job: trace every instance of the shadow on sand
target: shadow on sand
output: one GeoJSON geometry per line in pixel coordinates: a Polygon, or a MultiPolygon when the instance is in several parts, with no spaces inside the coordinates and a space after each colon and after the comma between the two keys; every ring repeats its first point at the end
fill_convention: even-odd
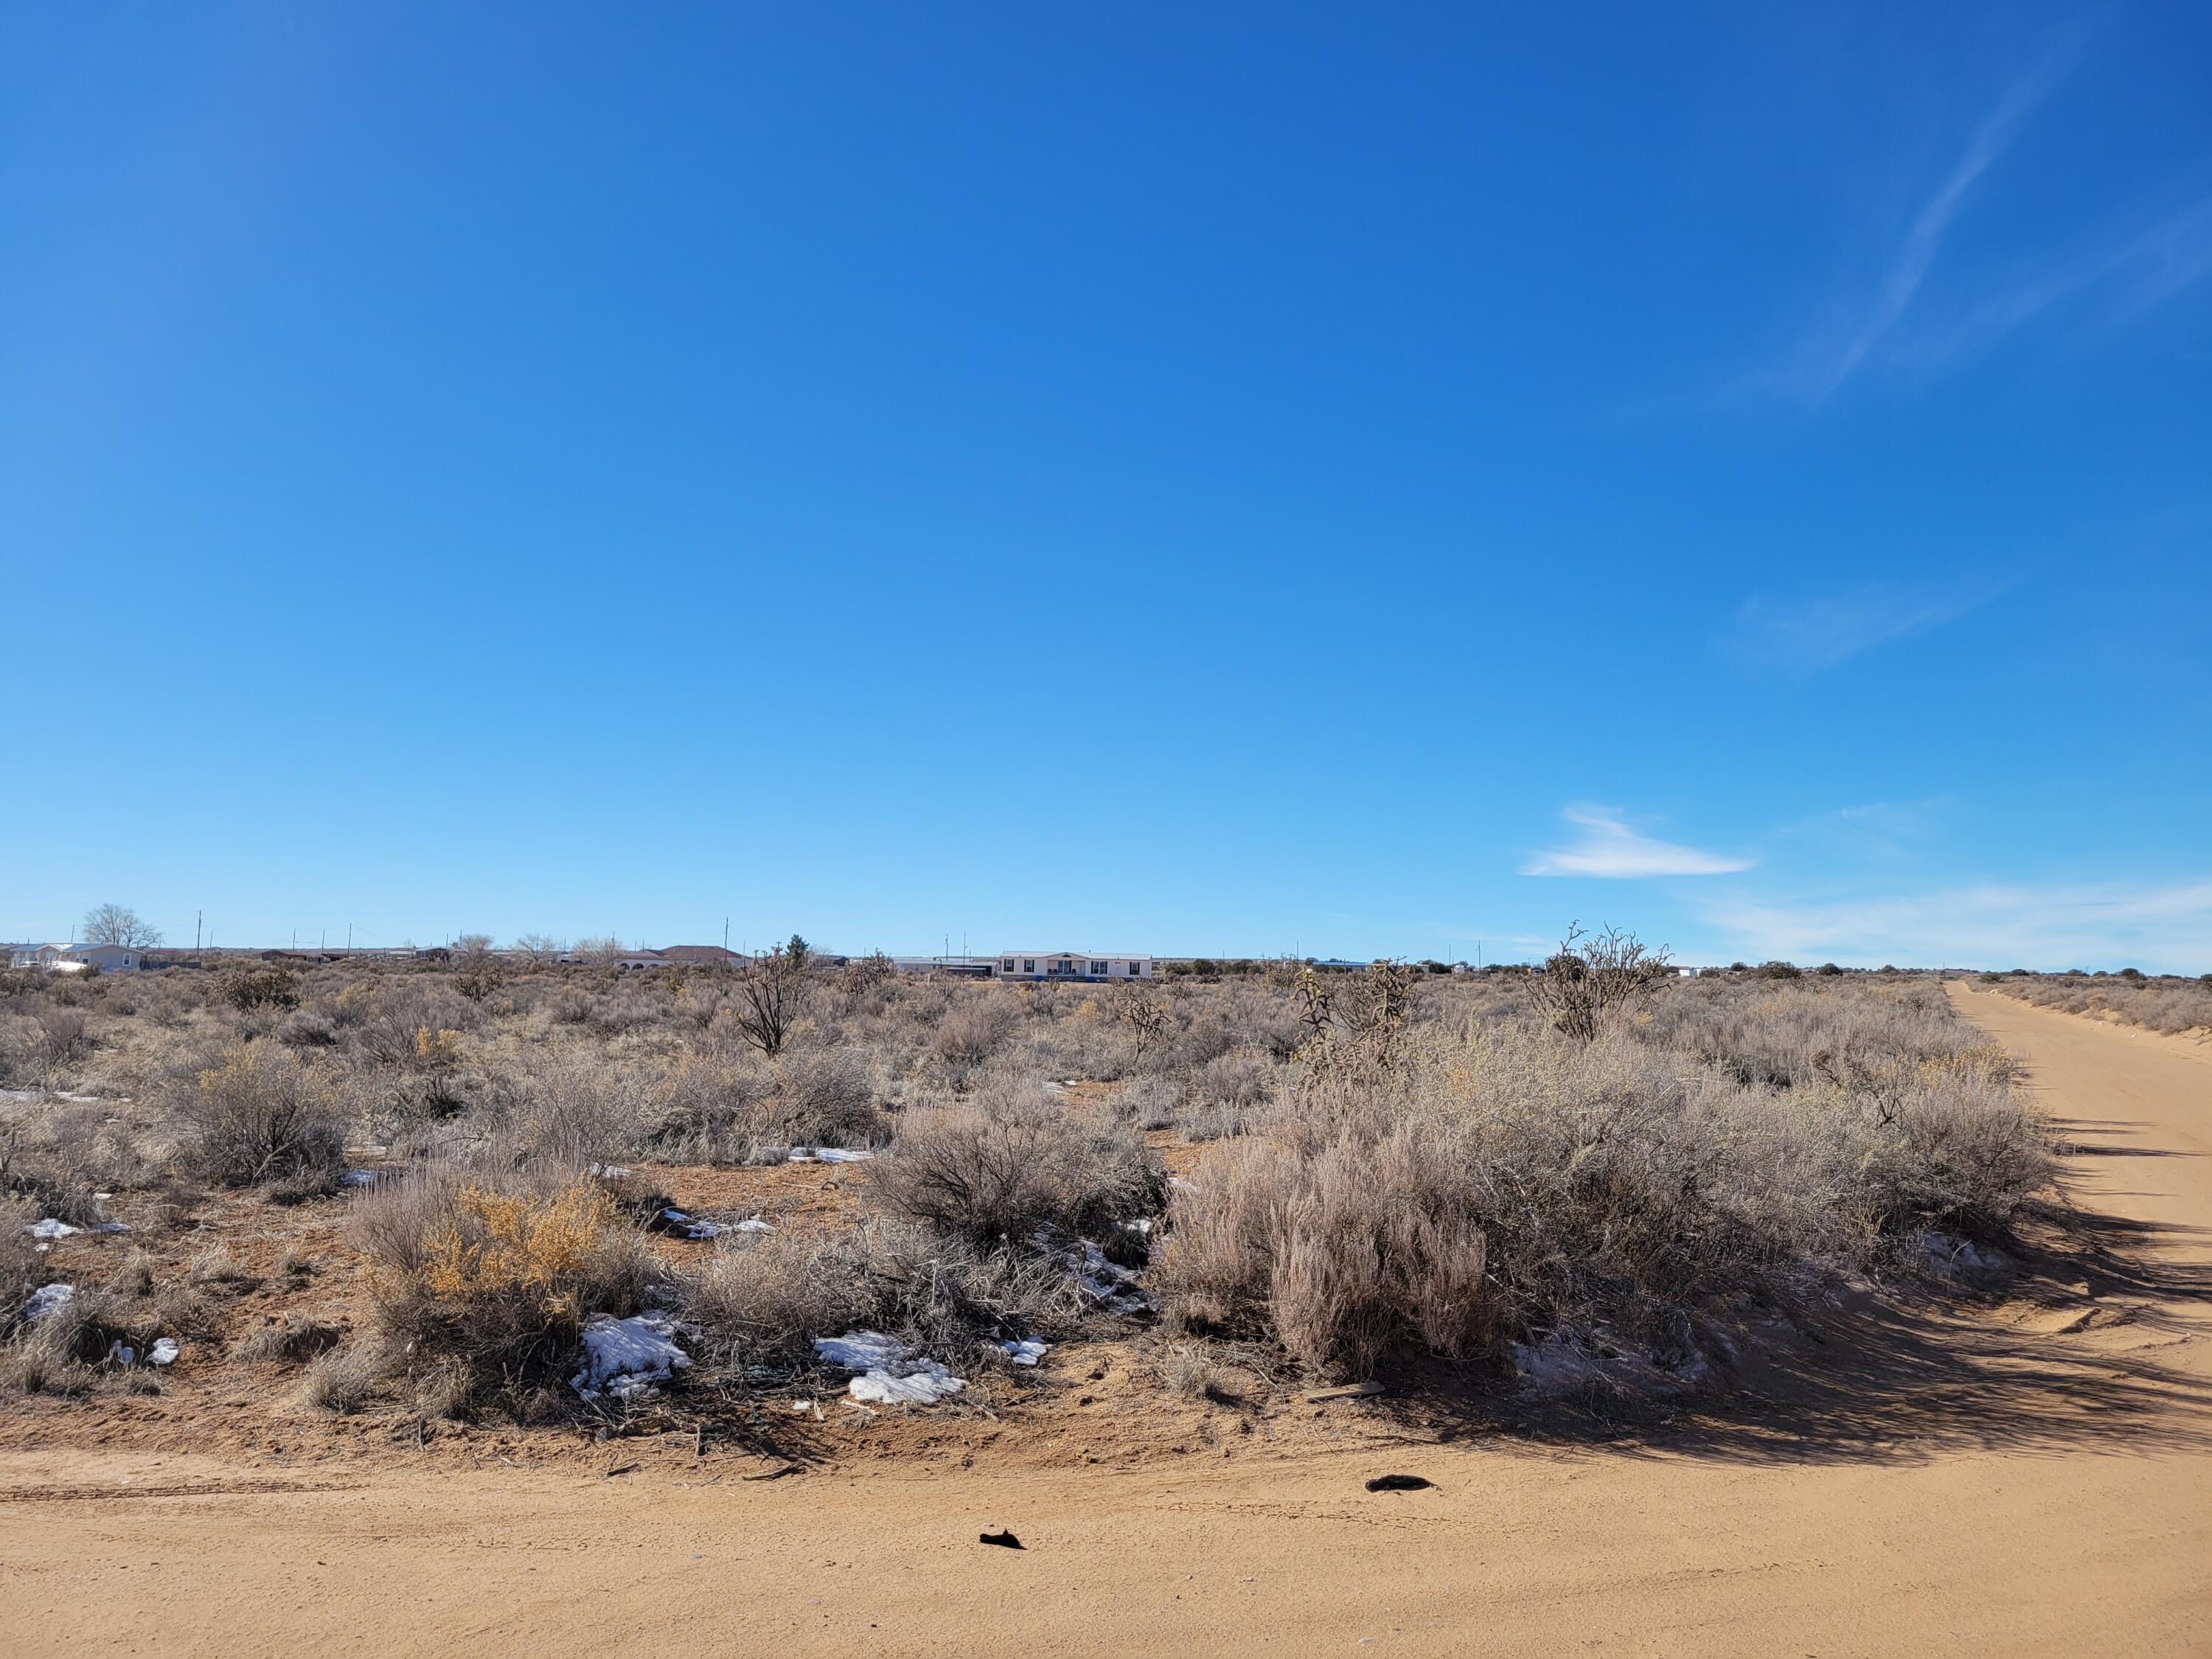
{"type": "Polygon", "coordinates": [[[2212,1332],[2212,1266],[2163,1262],[2146,1247],[2202,1243],[2203,1231],[2075,1212],[2047,1219],[2004,1285],[1986,1292],[1927,1298],[1868,1291],[1747,1329],[1729,1371],[1698,1396],[1661,1403],[1593,1396],[1541,1404],[1462,1389],[1456,1400],[1435,1373],[1407,1377],[1398,1413],[1407,1428],[1451,1441],[1477,1435],[1565,1447],[1740,1462],[1864,1463],[1911,1462],[1958,1450],[2146,1453],[2212,1446],[2212,1381],[2200,1346],[2212,1332]]]}

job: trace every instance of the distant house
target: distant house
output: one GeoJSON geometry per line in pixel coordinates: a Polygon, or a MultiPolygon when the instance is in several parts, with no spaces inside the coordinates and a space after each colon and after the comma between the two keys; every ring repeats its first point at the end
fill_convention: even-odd
{"type": "Polygon", "coordinates": [[[112,945],[50,945],[19,947],[10,952],[11,969],[40,969],[67,973],[85,972],[138,972],[143,965],[143,953],[138,947],[112,945]]]}
{"type": "Polygon", "coordinates": [[[996,959],[969,957],[939,955],[923,957],[895,956],[889,959],[895,971],[900,974],[919,975],[959,978],[991,978],[996,970],[996,959]]]}
{"type": "Polygon", "coordinates": [[[1076,981],[1151,980],[1155,975],[1155,959],[1148,955],[1066,951],[1022,951],[1000,953],[991,970],[993,978],[1018,981],[1076,981]]]}
{"type": "Polygon", "coordinates": [[[739,953],[720,945],[684,945],[664,947],[653,953],[665,963],[690,966],[735,966],[744,959],[739,953]]]}

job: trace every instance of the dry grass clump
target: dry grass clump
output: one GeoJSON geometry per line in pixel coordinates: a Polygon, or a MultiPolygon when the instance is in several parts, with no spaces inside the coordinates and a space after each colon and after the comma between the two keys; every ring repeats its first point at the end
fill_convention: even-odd
{"type": "Polygon", "coordinates": [[[299,1364],[313,1359],[339,1345],[344,1334],[341,1328],[317,1316],[289,1312],[247,1331],[230,1346],[231,1358],[248,1364],[299,1364]]]}
{"type": "Polygon", "coordinates": [[[1547,1334],[1604,1328],[1663,1352],[1684,1352],[1697,1320],[1736,1297],[1788,1297],[1810,1272],[1879,1259],[1887,1243],[1938,1226],[1976,1235],[1996,1232],[2050,1180],[2050,1157],[2038,1123],[2011,1094],[2001,1069],[1970,1056],[1932,1056],[1875,1097],[1830,1083],[1778,1094],[1682,1065],[1617,1028],[1583,1041],[1525,1025],[1419,1031],[1400,1040],[1389,1066],[1341,1066],[1313,1074],[1261,1133],[1218,1152],[1173,1200],[1161,1279],[1183,1316],[1197,1326],[1266,1329],[1304,1363],[1364,1374],[1394,1347],[1419,1347],[1462,1358],[1547,1334]]]}
{"type": "Polygon", "coordinates": [[[1163,1180],[1139,1138],[1124,1124],[1073,1113],[1040,1085],[1000,1079],[985,1086],[971,1103],[918,1109],[907,1115],[890,1152],[871,1166],[872,1191],[880,1203],[896,1213],[981,1244],[1028,1244],[1043,1230],[1087,1236],[1158,1208],[1163,1180]]]}
{"type": "Polygon", "coordinates": [[[372,1350],[357,1347],[329,1349],[307,1365],[300,1389],[301,1402],[315,1410],[335,1414],[351,1414],[362,1409],[374,1395],[385,1366],[380,1356],[372,1350]]]}
{"type": "Polygon", "coordinates": [[[100,1286],[80,1286],[71,1298],[35,1322],[20,1325],[12,1340],[0,1348],[0,1389],[30,1394],[77,1395],[125,1376],[127,1369],[118,1356],[119,1346],[143,1356],[159,1331],[153,1309],[100,1286]]]}
{"type": "Polygon", "coordinates": [[[793,1146],[870,1148],[885,1139],[885,1121],[877,1103],[875,1084],[864,1058],[848,1048],[785,1053],[772,1063],[749,1048],[689,1054],[661,1077],[656,1089],[658,1116],[642,1137],[641,1148],[656,1156],[678,1161],[748,1164],[780,1162],[793,1146]]]}
{"type": "Polygon", "coordinates": [[[362,1198],[348,1226],[352,1240],[367,1260],[377,1328],[392,1364],[413,1382],[434,1370],[465,1375],[469,1398],[479,1403],[497,1400],[519,1415],[543,1415],[591,1316],[635,1314],[665,1276],[638,1229],[624,1221],[605,1190],[582,1177],[568,1180],[432,1167],[374,1189],[362,1198]]]}
{"type": "Polygon", "coordinates": [[[45,1261],[26,1230],[40,1218],[34,1207],[22,1198],[0,1194],[0,1331],[8,1328],[33,1290],[45,1281],[45,1261]]]}
{"type": "Polygon", "coordinates": [[[335,1191],[343,1169],[343,1139],[325,1079],[291,1053],[270,1042],[250,1042],[226,1048],[216,1063],[199,1071],[177,1095],[174,1109],[196,1134],[192,1159],[204,1177],[230,1188],[268,1184],[274,1194],[295,1198],[335,1191]]]}
{"type": "Polygon", "coordinates": [[[1060,1335],[1080,1319],[1079,1303],[1065,1267],[1036,1253],[1006,1246],[988,1249],[906,1222],[878,1218],[848,1232],[830,1235],[779,1234],[727,1240],[684,1289],[684,1316],[708,1353],[727,1364],[806,1368],[816,1363],[811,1340],[862,1328],[882,1330],[946,1363],[971,1364],[983,1357],[1003,1358],[993,1339],[1060,1335]]]}

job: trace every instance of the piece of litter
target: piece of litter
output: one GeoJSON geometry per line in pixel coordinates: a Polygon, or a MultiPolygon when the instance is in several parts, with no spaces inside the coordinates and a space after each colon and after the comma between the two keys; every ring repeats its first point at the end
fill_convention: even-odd
{"type": "Polygon", "coordinates": [[[152,1345],[147,1356],[148,1363],[156,1366],[165,1366],[174,1362],[180,1354],[180,1345],[175,1338],[163,1337],[156,1340],[152,1345]]]}
{"type": "Polygon", "coordinates": [[[1309,1404],[1342,1399],[1366,1398],[1382,1395],[1385,1390],[1382,1383],[1371,1380],[1348,1386],[1310,1393],[1305,1397],[1309,1404]]]}
{"type": "Polygon", "coordinates": [[[1051,1345],[1035,1339],[1002,1340],[998,1345],[1007,1352],[1012,1364],[1034,1367],[1048,1350],[1051,1345]]]}
{"type": "Polygon", "coordinates": [[[819,1146],[810,1148],[800,1147],[791,1149],[787,1162],[805,1162],[844,1163],[870,1159],[875,1155],[872,1151],[819,1146]]]}
{"type": "Polygon", "coordinates": [[[381,1177],[380,1172],[365,1169],[349,1169],[343,1172],[340,1178],[340,1186],[347,1188],[363,1188],[375,1184],[381,1177]]]}
{"type": "Polygon", "coordinates": [[[112,1341],[106,1357],[107,1362],[123,1368],[128,1368],[134,1364],[137,1356],[135,1349],[125,1344],[119,1338],[112,1341]]]}
{"type": "Polygon", "coordinates": [[[753,1217],[735,1224],[726,1231],[750,1233],[769,1233],[779,1231],[775,1224],[759,1217],[753,1217]]]}
{"type": "Polygon", "coordinates": [[[54,1240],[74,1235],[80,1230],[57,1218],[47,1218],[29,1224],[25,1231],[33,1237],[47,1240],[54,1240]]]}
{"type": "Polygon", "coordinates": [[[76,1293],[76,1286],[64,1283],[52,1283],[38,1288],[30,1294],[24,1305],[23,1315],[27,1321],[37,1321],[58,1312],[69,1305],[76,1293]]]}
{"type": "Polygon", "coordinates": [[[573,1388],[587,1401],[608,1393],[626,1401],[650,1395],[657,1383],[669,1380],[674,1370],[690,1366],[692,1358],[673,1340],[674,1325],[669,1321],[645,1314],[622,1320],[604,1315],[594,1316],[581,1333],[586,1360],[570,1381],[573,1388]]]}
{"type": "Polygon", "coordinates": [[[1431,1488],[1433,1483],[1425,1478],[1414,1475],[1392,1474],[1372,1478],[1365,1482],[1365,1489],[1370,1492],[1419,1491],[1431,1488]]]}
{"type": "Polygon", "coordinates": [[[1008,1529],[1002,1529],[997,1532],[985,1532],[979,1534],[979,1543],[1018,1550],[1025,1548],[1016,1535],[1008,1529]]]}

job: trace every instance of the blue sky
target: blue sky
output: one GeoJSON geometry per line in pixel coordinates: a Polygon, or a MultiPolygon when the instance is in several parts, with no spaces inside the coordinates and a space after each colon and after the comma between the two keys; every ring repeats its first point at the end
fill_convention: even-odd
{"type": "Polygon", "coordinates": [[[845,949],[1024,946],[1522,957],[1576,921],[1626,925],[1689,957],[2212,969],[2212,15],[2203,7],[1590,8],[1511,21],[1469,8],[311,6],[0,9],[0,613],[13,663],[0,936],[48,938],[112,898],[188,940],[203,910],[220,943],[604,933],[648,943],[806,934],[845,949]]]}

